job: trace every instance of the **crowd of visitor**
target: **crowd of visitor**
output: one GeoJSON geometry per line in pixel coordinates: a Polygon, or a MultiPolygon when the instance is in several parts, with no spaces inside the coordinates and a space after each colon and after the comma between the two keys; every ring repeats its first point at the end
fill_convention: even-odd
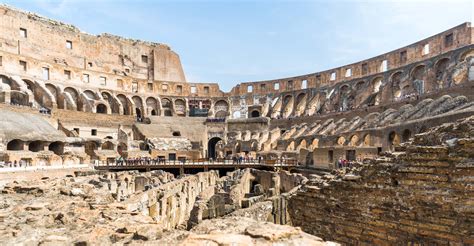
{"type": "Polygon", "coordinates": [[[348,160],[346,159],[341,158],[336,162],[337,168],[353,167],[359,165],[360,162],[351,160],[348,160]]]}

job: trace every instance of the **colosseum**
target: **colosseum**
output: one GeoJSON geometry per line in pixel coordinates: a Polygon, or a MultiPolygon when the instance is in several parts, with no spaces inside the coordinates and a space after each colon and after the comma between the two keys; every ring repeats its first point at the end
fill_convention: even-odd
{"type": "Polygon", "coordinates": [[[2,5],[0,10],[0,162],[3,170],[44,169],[41,178],[19,180],[3,184],[0,202],[0,243],[75,244],[79,245],[139,243],[178,244],[216,244],[363,245],[474,245],[474,30],[469,23],[464,23],[415,43],[365,60],[324,71],[273,80],[239,82],[228,92],[222,91],[217,83],[199,83],[187,81],[179,56],[166,44],[130,39],[109,34],[93,35],[82,32],[74,26],[2,5]],[[91,170],[80,170],[64,177],[54,177],[55,168],[74,168],[89,165],[91,170]]]}

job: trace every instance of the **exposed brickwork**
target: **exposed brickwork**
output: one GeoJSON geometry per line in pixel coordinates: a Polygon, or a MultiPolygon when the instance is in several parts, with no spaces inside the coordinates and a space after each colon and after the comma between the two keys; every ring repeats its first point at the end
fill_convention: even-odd
{"type": "Polygon", "coordinates": [[[289,200],[289,210],[293,224],[302,227],[304,231],[320,236],[327,240],[333,240],[347,244],[406,245],[418,244],[429,245],[474,245],[474,239],[472,235],[474,219],[474,162],[474,118],[472,117],[458,124],[450,123],[424,134],[415,137],[414,142],[405,147],[407,151],[390,162],[373,162],[352,174],[341,175],[311,181],[289,200]]]}

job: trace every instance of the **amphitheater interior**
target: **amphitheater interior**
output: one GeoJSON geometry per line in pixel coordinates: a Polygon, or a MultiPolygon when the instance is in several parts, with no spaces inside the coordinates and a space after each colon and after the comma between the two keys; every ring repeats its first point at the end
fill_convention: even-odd
{"type": "MultiPolygon", "coordinates": [[[[188,180],[176,181],[162,173],[144,177],[140,173],[127,174],[107,173],[99,180],[109,183],[112,200],[122,201],[127,209],[149,216],[165,228],[176,228],[185,224],[191,227],[212,214],[223,214],[273,197],[272,223],[300,226],[307,233],[343,244],[365,244],[390,245],[402,242],[412,245],[467,245],[473,243],[472,228],[474,210],[473,169],[472,117],[474,109],[474,30],[468,22],[415,43],[362,61],[323,71],[286,78],[258,81],[239,82],[228,92],[222,91],[217,83],[199,83],[187,81],[178,54],[165,44],[130,39],[109,34],[93,35],[82,32],[74,26],[5,6],[0,6],[0,162],[7,166],[73,166],[77,164],[113,165],[120,159],[148,158],[183,162],[197,160],[256,160],[267,163],[294,159],[293,173],[245,169],[221,178],[213,171],[187,176],[188,180]],[[208,187],[220,187],[206,199],[191,192],[185,196],[176,194],[194,186],[201,192],[208,187]],[[431,144],[441,133],[451,131],[457,142],[431,144]],[[203,198],[209,207],[203,215],[190,204],[203,198]],[[139,183],[150,183],[159,176],[162,185],[149,190],[139,183]],[[186,182],[181,190],[174,192],[179,182],[186,182]],[[444,198],[445,202],[437,201],[436,194],[444,198]],[[150,202],[144,206],[144,193],[150,202]],[[218,207],[219,200],[228,207],[218,207]]],[[[20,192],[12,186],[5,186],[4,193],[20,192]]]]}

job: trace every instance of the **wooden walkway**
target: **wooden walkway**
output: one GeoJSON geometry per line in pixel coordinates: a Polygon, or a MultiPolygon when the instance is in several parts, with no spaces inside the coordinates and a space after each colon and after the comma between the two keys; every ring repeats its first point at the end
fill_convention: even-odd
{"type": "Polygon", "coordinates": [[[250,168],[276,170],[290,170],[298,165],[295,159],[278,160],[252,161],[233,162],[232,160],[221,160],[211,161],[200,159],[202,160],[187,160],[184,162],[176,160],[176,161],[163,160],[157,161],[152,160],[148,161],[144,160],[140,161],[132,161],[128,163],[99,164],[94,166],[96,170],[119,171],[132,170],[149,171],[156,170],[179,169],[180,173],[185,173],[185,169],[201,169],[206,172],[210,169],[239,169],[250,168]]]}

